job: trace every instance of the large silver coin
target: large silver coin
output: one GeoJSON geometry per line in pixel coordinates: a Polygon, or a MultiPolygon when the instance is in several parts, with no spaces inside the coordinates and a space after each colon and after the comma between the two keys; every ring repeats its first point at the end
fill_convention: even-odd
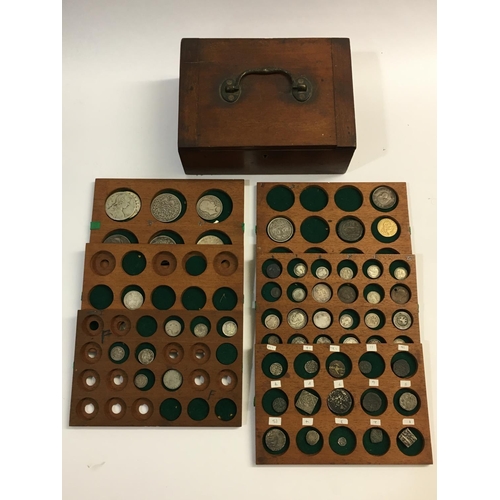
{"type": "Polygon", "coordinates": [[[155,356],[153,351],[149,348],[145,348],[140,351],[137,356],[140,363],[144,365],[148,365],[153,362],[155,356]]]}
{"type": "Polygon", "coordinates": [[[350,219],[345,219],[340,222],[337,227],[337,233],[340,238],[341,239],[346,242],[354,242],[358,241],[363,237],[364,231],[364,227],[359,221],[355,219],[349,218],[350,219]]]}
{"type": "Polygon", "coordinates": [[[368,412],[378,412],[382,407],[383,402],[381,397],[376,393],[372,392],[368,392],[362,399],[361,404],[364,409],[368,412]]]}
{"type": "Polygon", "coordinates": [[[324,336],[319,336],[315,341],[316,344],[332,344],[332,340],[328,337],[324,336]]]}
{"type": "Polygon", "coordinates": [[[182,330],[182,326],[180,322],[176,320],[169,320],[165,325],[165,331],[167,335],[171,337],[175,337],[179,335],[180,334],[182,330]]]}
{"type": "Polygon", "coordinates": [[[357,344],[360,342],[354,337],[346,337],[343,341],[342,343],[345,344],[357,344]]]}
{"type": "Polygon", "coordinates": [[[306,362],[304,366],[304,370],[309,374],[312,374],[317,372],[319,368],[318,363],[314,360],[310,360],[306,362]]]}
{"type": "Polygon", "coordinates": [[[133,290],[126,293],[123,299],[123,303],[126,308],[130,310],[134,310],[138,309],[143,305],[144,299],[141,293],[137,291],[133,290]]]}
{"type": "Polygon", "coordinates": [[[163,376],[163,383],[166,388],[170,390],[175,390],[179,388],[182,384],[183,380],[182,374],[177,370],[171,369],[172,370],[167,370],[163,376]]]}
{"type": "Polygon", "coordinates": [[[381,443],[383,440],[383,433],[381,429],[376,428],[372,428],[370,431],[369,438],[371,442],[371,443],[376,444],[381,443]]]}
{"type": "Polygon", "coordinates": [[[225,243],[220,238],[214,235],[207,235],[205,236],[200,238],[197,242],[197,244],[206,244],[211,245],[213,244],[222,245],[225,243]]]}
{"type": "Polygon", "coordinates": [[[397,196],[394,190],[386,186],[380,186],[373,191],[371,197],[373,204],[377,207],[383,210],[388,210],[394,207],[397,201],[397,196]]]}
{"type": "Polygon", "coordinates": [[[315,274],[318,279],[325,279],[329,276],[330,272],[327,267],[323,266],[319,266],[316,270],[315,274]]]}
{"type": "Polygon", "coordinates": [[[148,378],[145,374],[141,373],[140,373],[135,376],[134,380],[134,384],[137,388],[141,389],[147,386],[148,382],[149,382],[148,378]]]}
{"type": "Polygon", "coordinates": [[[401,407],[402,408],[407,411],[412,411],[416,408],[418,404],[418,400],[417,398],[413,393],[409,392],[404,392],[399,398],[399,403],[401,407]]]}
{"type": "Polygon", "coordinates": [[[309,430],[306,434],[305,438],[307,443],[311,446],[312,446],[316,445],[319,441],[320,440],[320,436],[318,432],[314,430],[309,430]]]}
{"type": "Polygon", "coordinates": [[[279,413],[283,413],[287,408],[287,403],[285,399],[281,397],[276,397],[272,402],[272,407],[275,412],[279,413]]]}
{"type": "Polygon", "coordinates": [[[280,320],[278,316],[274,314],[269,314],[264,318],[264,323],[267,328],[271,330],[273,330],[278,328],[280,324],[280,320]]]}
{"type": "Polygon", "coordinates": [[[303,345],[308,343],[307,339],[305,337],[298,335],[297,335],[289,342],[292,344],[299,344],[303,345]]]}
{"type": "Polygon", "coordinates": [[[291,239],[294,233],[293,224],[287,218],[281,217],[276,217],[269,222],[267,226],[267,234],[273,241],[281,243],[285,242],[291,239]]]}
{"type": "Polygon", "coordinates": [[[202,323],[199,323],[194,326],[193,331],[194,335],[199,338],[203,338],[203,337],[207,336],[209,329],[208,331],[208,326],[202,323]]]}
{"type": "Polygon", "coordinates": [[[372,363],[366,360],[361,360],[359,363],[359,368],[362,374],[367,375],[372,371],[372,363]]]}
{"type": "Polygon", "coordinates": [[[297,408],[310,415],[313,414],[319,399],[316,395],[306,390],[302,390],[295,404],[297,408]]]}
{"type": "Polygon", "coordinates": [[[302,277],[306,274],[307,270],[307,269],[306,265],[302,263],[299,263],[295,265],[293,269],[293,272],[296,277],[302,277]]]}
{"type": "Polygon", "coordinates": [[[306,297],[306,291],[301,288],[297,288],[293,290],[291,294],[292,298],[295,302],[302,302],[306,297]]]}
{"type": "Polygon", "coordinates": [[[169,236],[165,235],[159,235],[155,237],[150,241],[150,244],[176,244],[175,240],[169,236]]]}
{"type": "Polygon", "coordinates": [[[152,200],[151,207],[151,212],[153,216],[156,219],[161,222],[173,222],[178,218],[182,210],[182,205],[180,199],[175,195],[171,193],[161,193],[152,200]]]}
{"type": "Polygon", "coordinates": [[[105,202],[105,209],[106,213],[112,220],[119,221],[123,221],[128,220],[134,217],[139,213],[141,206],[140,198],[134,193],[130,191],[119,191],[110,195],[105,202]]]}
{"type": "Polygon", "coordinates": [[[367,274],[370,278],[374,279],[378,278],[381,274],[381,269],[379,266],[375,265],[369,265],[367,269],[367,274]]]}
{"type": "Polygon", "coordinates": [[[412,324],[412,319],[410,315],[410,314],[405,311],[398,311],[394,314],[393,318],[393,322],[394,326],[400,330],[406,330],[410,328],[412,324]]]}
{"type": "Polygon", "coordinates": [[[124,348],[120,346],[114,346],[110,351],[110,356],[113,361],[120,361],[124,359],[126,353],[124,348]]]}
{"type": "Polygon", "coordinates": [[[378,304],[381,300],[381,296],[379,292],[373,291],[368,292],[368,293],[366,298],[369,303],[374,304],[378,304]]]}
{"type": "Polygon", "coordinates": [[[281,375],[283,371],[283,367],[280,363],[276,362],[271,364],[269,370],[272,375],[277,376],[281,375]]]}
{"type": "Polygon", "coordinates": [[[342,314],[339,319],[340,324],[343,328],[348,329],[352,327],[354,322],[353,318],[351,315],[347,314],[342,314]]]}
{"type": "Polygon", "coordinates": [[[344,267],[340,269],[339,274],[341,278],[345,280],[349,280],[353,278],[354,274],[353,270],[351,268],[347,267],[344,267]]]}
{"type": "Polygon", "coordinates": [[[411,372],[411,368],[408,362],[404,359],[398,359],[393,363],[392,367],[393,371],[396,375],[400,377],[404,377],[408,376],[411,372]]]}
{"type": "Polygon", "coordinates": [[[353,404],[353,400],[351,394],[346,390],[342,388],[338,388],[329,393],[327,400],[327,405],[330,410],[333,413],[337,415],[344,415],[348,414],[351,409],[353,404]]]}
{"type": "Polygon", "coordinates": [[[223,205],[221,200],[217,197],[213,195],[205,195],[200,198],[197,203],[196,208],[198,214],[202,219],[210,221],[218,218],[221,214],[223,210],[223,205]]]}
{"type": "Polygon", "coordinates": [[[267,344],[272,345],[277,345],[281,343],[281,340],[279,336],[275,335],[269,335],[269,336],[267,339],[267,344]]]}
{"type": "Polygon", "coordinates": [[[328,372],[335,378],[341,378],[345,376],[346,370],[345,364],[342,361],[338,360],[333,360],[328,366],[328,372]]]}
{"type": "Polygon", "coordinates": [[[341,436],[337,441],[338,445],[342,447],[346,445],[347,443],[347,439],[345,437],[341,436]]]}
{"type": "Polygon", "coordinates": [[[399,267],[394,270],[394,277],[398,280],[404,280],[408,275],[408,274],[407,270],[403,267],[399,267]]]}
{"type": "Polygon", "coordinates": [[[274,452],[278,452],[282,450],[286,445],[286,436],[282,430],[274,428],[267,431],[265,435],[265,443],[268,449],[274,452]]]}
{"type": "Polygon", "coordinates": [[[328,285],[320,283],[314,286],[312,290],[312,294],[313,298],[316,302],[322,303],[326,303],[331,299],[332,295],[332,290],[328,285]]]}
{"type": "Polygon", "coordinates": [[[222,326],[222,332],[226,337],[230,337],[234,336],[237,332],[237,324],[233,321],[226,321],[222,326]]]}
{"type": "Polygon", "coordinates": [[[372,329],[376,328],[380,325],[381,321],[381,320],[378,314],[374,313],[369,313],[367,314],[366,314],[364,319],[366,326],[372,329]]]}
{"type": "Polygon", "coordinates": [[[266,268],[266,275],[270,278],[275,278],[279,277],[281,273],[281,269],[279,265],[276,263],[270,263],[266,268]]]}
{"type": "Polygon", "coordinates": [[[409,428],[406,428],[402,430],[398,436],[398,439],[408,448],[412,446],[418,439],[415,435],[409,428]]]}
{"type": "Polygon", "coordinates": [[[339,299],[340,300],[344,303],[352,303],[356,300],[357,296],[357,294],[356,290],[353,286],[349,285],[342,285],[338,290],[337,294],[339,299]]]}
{"type": "Polygon", "coordinates": [[[396,286],[391,289],[391,290],[390,294],[393,301],[398,304],[404,304],[408,302],[410,298],[410,293],[408,289],[406,287],[402,286],[396,286]]]}
{"type": "Polygon", "coordinates": [[[329,327],[330,326],[332,322],[332,318],[330,314],[326,311],[319,311],[314,314],[313,318],[313,322],[316,327],[321,329],[325,329],[329,327]]]}
{"type": "Polygon", "coordinates": [[[303,310],[299,309],[293,309],[288,313],[287,317],[287,321],[290,327],[296,330],[302,329],[306,326],[307,322],[307,315],[303,310]]]}
{"type": "Polygon", "coordinates": [[[130,239],[123,235],[119,234],[116,234],[109,236],[105,239],[103,243],[124,244],[129,244],[131,243],[130,239]]]}

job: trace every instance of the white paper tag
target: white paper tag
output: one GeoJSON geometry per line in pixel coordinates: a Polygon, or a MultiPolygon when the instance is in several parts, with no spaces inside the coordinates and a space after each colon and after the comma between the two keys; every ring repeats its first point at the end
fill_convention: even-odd
{"type": "Polygon", "coordinates": [[[310,380],[304,380],[304,387],[310,387],[308,388],[314,387],[314,380],[312,379],[308,379],[310,380]]]}
{"type": "Polygon", "coordinates": [[[400,383],[400,387],[411,387],[411,381],[409,380],[401,380],[400,383]]]}
{"type": "Polygon", "coordinates": [[[348,419],[346,418],[340,418],[336,417],[335,419],[335,423],[338,424],[348,425],[348,419]]]}
{"type": "Polygon", "coordinates": [[[342,380],[334,380],[334,388],[343,388],[344,386],[344,381],[342,380]]]}
{"type": "Polygon", "coordinates": [[[414,425],[414,419],[408,418],[402,420],[404,426],[405,425],[414,425]]]}
{"type": "Polygon", "coordinates": [[[302,425],[305,426],[312,426],[313,424],[313,418],[302,418],[302,425]]]}
{"type": "Polygon", "coordinates": [[[370,425],[375,426],[380,426],[381,424],[381,420],[379,419],[370,419],[370,425]]]}
{"type": "Polygon", "coordinates": [[[333,352],[340,352],[340,346],[336,345],[330,345],[329,350],[333,352]]]}
{"type": "Polygon", "coordinates": [[[409,350],[409,346],[408,345],[398,344],[398,350],[401,351],[407,351],[409,350]]]}
{"type": "Polygon", "coordinates": [[[281,421],[282,421],[281,417],[269,417],[269,425],[281,425],[281,421]]]}
{"type": "Polygon", "coordinates": [[[271,387],[274,388],[281,387],[281,381],[279,380],[272,380],[271,383],[271,387]]]}
{"type": "Polygon", "coordinates": [[[377,351],[377,344],[366,344],[366,350],[369,351],[377,351]]]}
{"type": "Polygon", "coordinates": [[[267,349],[270,350],[274,351],[276,350],[276,346],[275,345],[271,345],[267,344],[267,349]]]}
{"type": "Polygon", "coordinates": [[[369,386],[372,387],[378,387],[379,385],[379,380],[377,379],[369,379],[369,386]]]}
{"type": "Polygon", "coordinates": [[[313,351],[313,346],[311,345],[303,345],[303,350],[306,351],[313,351]]]}

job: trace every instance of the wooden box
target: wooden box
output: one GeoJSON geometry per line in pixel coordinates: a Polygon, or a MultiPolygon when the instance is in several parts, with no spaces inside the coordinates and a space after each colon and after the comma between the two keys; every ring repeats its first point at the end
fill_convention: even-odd
{"type": "Polygon", "coordinates": [[[344,174],[356,148],[356,140],[350,48],[349,39],[317,39],[183,39],[181,44],[179,98],[178,150],[185,172],[191,174],[344,174]]]}

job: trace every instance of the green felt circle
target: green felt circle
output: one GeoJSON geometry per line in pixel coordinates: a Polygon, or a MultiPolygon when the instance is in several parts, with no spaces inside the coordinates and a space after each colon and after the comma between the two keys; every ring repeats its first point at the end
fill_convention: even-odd
{"type": "Polygon", "coordinates": [[[121,342],[116,342],[112,344],[111,345],[108,350],[108,356],[112,363],[117,364],[121,364],[125,363],[128,359],[130,354],[130,350],[129,348],[125,343],[121,342]],[[115,347],[121,347],[123,348],[125,352],[124,357],[120,360],[116,361],[111,358],[111,350],[115,347]]]}
{"type": "Polygon", "coordinates": [[[329,443],[331,450],[340,455],[347,455],[353,452],[356,447],[357,442],[356,437],[354,433],[351,429],[341,426],[343,427],[335,427],[330,434],[329,439],[329,443]],[[344,438],[346,440],[346,444],[342,447],[338,442],[340,438],[344,438]]]}
{"type": "Polygon", "coordinates": [[[154,307],[161,310],[166,310],[172,307],[176,300],[176,295],[174,291],[171,287],[164,285],[160,285],[154,289],[151,296],[151,300],[154,307]]]}
{"type": "Polygon", "coordinates": [[[328,195],[326,191],[322,188],[318,186],[308,186],[301,192],[300,197],[300,202],[303,207],[307,210],[315,212],[323,210],[327,206],[328,202],[328,195]]]}
{"type": "Polygon", "coordinates": [[[183,305],[186,310],[201,310],[205,306],[207,298],[205,292],[201,288],[197,287],[189,287],[183,292],[181,301],[183,305]]]}
{"type": "Polygon", "coordinates": [[[338,189],[334,196],[334,200],[338,208],[344,211],[348,212],[352,212],[358,210],[362,206],[363,202],[363,196],[361,192],[356,187],[352,186],[345,186],[338,189]]]}
{"type": "Polygon", "coordinates": [[[391,248],[383,248],[375,252],[378,254],[400,254],[400,252],[395,249],[391,248]]]}
{"type": "Polygon", "coordinates": [[[339,352],[335,352],[330,354],[326,361],[325,367],[327,373],[335,379],[344,378],[348,377],[352,370],[352,364],[351,360],[347,354],[339,352]],[[345,367],[345,374],[341,377],[333,377],[330,373],[328,369],[329,365],[334,361],[339,361],[343,363],[345,367]]]}
{"type": "Polygon", "coordinates": [[[164,418],[169,421],[174,421],[180,416],[182,411],[182,407],[181,403],[177,400],[173,398],[169,398],[165,400],[160,404],[160,415],[164,418]]]}
{"type": "Polygon", "coordinates": [[[393,401],[394,406],[399,413],[405,416],[410,416],[416,414],[420,410],[421,404],[421,400],[417,392],[409,388],[402,388],[396,392],[394,396],[393,401]],[[417,405],[414,410],[409,411],[402,408],[399,402],[399,399],[403,393],[411,393],[416,397],[417,401],[417,405]]]}
{"type": "Polygon", "coordinates": [[[274,352],[270,352],[272,353],[267,354],[262,361],[261,366],[263,372],[268,378],[277,379],[281,378],[287,373],[288,367],[288,363],[286,359],[282,354],[274,352]],[[270,370],[270,366],[274,363],[279,363],[283,368],[282,373],[278,375],[273,375],[270,370]]]}
{"type": "Polygon", "coordinates": [[[136,236],[130,231],[123,229],[119,229],[117,230],[111,231],[110,233],[106,234],[105,239],[104,237],[103,241],[109,237],[115,235],[120,235],[125,237],[133,244],[137,244],[138,240],[136,236]]]}
{"type": "Polygon", "coordinates": [[[282,291],[281,287],[276,283],[271,282],[267,282],[269,283],[264,284],[261,290],[261,294],[264,299],[268,302],[273,302],[277,301],[281,297],[282,291]],[[271,291],[277,288],[280,292],[280,296],[278,297],[274,297],[271,295],[271,291]]]}
{"type": "Polygon", "coordinates": [[[377,226],[380,220],[386,217],[379,217],[374,220],[371,226],[371,231],[373,236],[379,241],[383,243],[390,243],[396,241],[400,237],[401,233],[401,228],[399,224],[396,220],[392,219],[396,223],[397,227],[397,231],[394,235],[390,237],[386,237],[379,233],[377,226]]]}
{"type": "Polygon", "coordinates": [[[285,445],[281,450],[277,451],[273,451],[268,448],[265,441],[266,433],[275,428],[271,428],[267,430],[262,439],[262,442],[265,450],[269,453],[273,455],[280,455],[285,453],[288,449],[290,445],[290,441],[288,433],[286,432],[284,428],[279,427],[279,430],[283,432],[285,436],[286,442],[285,440],[285,445]]]}
{"type": "Polygon", "coordinates": [[[235,362],[238,356],[238,352],[237,348],[233,345],[228,343],[224,343],[217,348],[216,355],[217,360],[222,364],[227,365],[231,364],[235,362]]]}
{"type": "Polygon", "coordinates": [[[321,407],[321,397],[318,392],[310,388],[305,388],[298,391],[294,398],[294,405],[297,405],[296,404],[299,399],[302,392],[302,390],[306,390],[307,392],[312,394],[318,398],[317,402],[314,408],[312,413],[310,414],[301,409],[296,406],[295,407],[296,410],[302,415],[307,416],[309,417],[318,413],[321,407]]]}
{"type": "Polygon", "coordinates": [[[324,254],[328,253],[327,252],[327,251],[319,247],[310,247],[305,250],[305,253],[324,254]]]}
{"type": "Polygon", "coordinates": [[[400,351],[394,355],[391,359],[391,369],[396,361],[402,359],[408,362],[410,369],[410,373],[406,376],[401,378],[406,379],[412,377],[416,372],[418,368],[418,364],[416,359],[413,355],[408,352],[404,351],[400,351]]]}
{"type": "Polygon", "coordinates": [[[383,435],[382,441],[379,443],[372,443],[370,440],[370,434],[371,428],[364,433],[362,441],[365,449],[369,454],[376,456],[380,456],[385,454],[389,450],[390,446],[390,439],[387,433],[384,429],[379,429],[382,431],[383,435]]]}
{"type": "Polygon", "coordinates": [[[306,275],[308,268],[307,264],[304,260],[297,258],[295,258],[290,260],[287,266],[287,270],[289,275],[295,279],[301,279],[304,277],[299,277],[294,274],[294,269],[296,265],[301,264],[305,266],[306,270],[306,275]]]}
{"type": "MultiPolygon", "coordinates": [[[[410,429],[417,439],[410,447],[406,447],[402,441],[398,438],[396,438],[397,445],[400,451],[404,454],[408,456],[415,456],[419,454],[423,449],[425,444],[425,440],[419,430],[413,427],[410,428],[410,429]]],[[[401,431],[397,433],[399,437],[401,431]]]]}
{"type": "Polygon", "coordinates": [[[137,375],[141,374],[145,375],[148,379],[148,383],[145,387],[141,388],[136,387],[136,389],[143,391],[147,391],[151,389],[154,386],[155,382],[155,377],[154,373],[150,370],[146,369],[139,369],[134,375],[134,380],[137,375]]]}
{"type": "Polygon", "coordinates": [[[198,276],[202,274],[206,270],[207,266],[207,262],[204,256],[195,255],[191,257],[186,261],[185,268],[187,273],[192,276],[198,276]]]}
{"type": "Polygon", "coordinates": [[[213,295],[212,302],[214,306],[217,310],[222,310],[227,311],[232,310],[236,307],[238,300],[237,294],[230,288],[226,287],[222,287],[215,291],[213,295]]]}
{"type": "Polygon", "coordinates": [[[356,263],[350,260],[342,260],[337,266],[337,273],[340,277],[340,273],[341,269],[346,268],[346,267],[352,270],[353,274],[353,278],[357,276],[358,270],[356,263]]]}
{"type": "Polygon", "coordinates": [[[272,416],[278,416],[284,413],[288,407],[289,402],[288,397],[281,389],[274,388],[269,390],[263,395],[262,400],[262,407],[266,413],[272,416]],[[273,401],[278,398],[283,398],[286,402],[287,408],[283,412],[279,412],[275,411],[272,405],[273,401]]]}
{"type": "Polygon", "coordinates": [[[349,254],[347,255],[354,254],[361,254],[365,253],[361,250],[354,247],[349,247],[345,249],[344,249],[339,253],[344,254],[349,254]]]}
{"type": "Polygon", "coordinates": [[[223,421],[229,421],[233,419],[236,415],[237,411],[237,405],[230,399],[226,398],[218,401],[215,406],[215,414],[217,418],[223,421]]]}
{"type": "Polygon", "coordinates": [[[370,379],[376,379],[384,373],[385,369],[385,363],[383,357],[379,354],[375,352],[365,352],[359,359],[358,364],[362,361],[367,361],[371,363],[372,367],[371,371],[366,374],[363,373],[364,376],[370,379]]]}
{"type": "Polygon", "coordinates": [[[143,316],[136,322],[136,329],[139,334],[143,337],[150,337],[156,332],[157,328],[157,321],[151,316],[143,316]]]}
{"type": "Polygon", "coordinates": [[[302,427],[297,434],[296,439],[296,443],[299,450],[308,455],[312,455],[318,453],[322,449],[324,442],[323,436],[319,430],[313,427],[302,427]],[[319,439],[317,443],[313,445],[308,444],[306,440],[306,436],[309,431],[316,431],[319,435],[319,439]]]}
{"type": "Polygon", "coordinates": [[[122,266],[125,272],[130,275],[134,276],[139,274],[143,272],[146,267],[147,262],[145,256],[141,252],[135,251],[131,251],[124,255],[122,262],[122,266]]]}
{"type": "Polygon", "coordinates": [[[289,248],[285,247],[275,247],[269,252],[272,253],[294,253],[289,248]]]}
{"type": "Polygon", "coordinates": [[[330,230],[328,222],[321,218],[316,216],[312,216],[305,219],[302,223],[300,227],[300,232],[303,238],[307,241],[311,243],[319,243],[324,241],[329,236],[330,230]]]}
{"type": "Polygon", "coordinates": [[[301,378],[306,379],[312,379],[319,373],[320,367],[320,362],[316,355],[311,352],[303,352],[296,357],[294,361],[294,370],[301,378]],[[305,364],[309,361],[315,361],[317,364],[317,370],[312,373],[308,373],[305,369],[305,364]]]}
{"type": "Polygon", "coordinates": [[[188,405],[187,411],[190,418],[196,421],[200,421],[205,419],[209,413],[209,405],[207,401],[201,398],[192,399],[188,405]]]}
{"type": "Polygon", "coordinates": [[[287,210],[291,208],[295,201],[295,196],[292,190],[285,186],[276,186],[271,189],[266,196],[266,200],[269,207],[276,211],[282,212],[287,210]]]}
{"type": "Polygon", "coordinates": [[[365,390],[361,396],[360,401],[360,406],[364,412],[371,416],[378,416],[385,412],[387,408],[388,403],[386,395],[381,390],[373,388],[365,390]],[[381,399],[382,402],[381,407],[378,411],[368,411],[363,407],[361,403],[364,397],[371,393],[378,395],[381,399]]]}
{"type": "Polygon", "coordinates": [[[89,301],[93,308],[98,310],[102,310],[108,308],[112,303],[114,299],[113,291],[106,285],[97,285],[92,288],[89,294],[89,301]]]}

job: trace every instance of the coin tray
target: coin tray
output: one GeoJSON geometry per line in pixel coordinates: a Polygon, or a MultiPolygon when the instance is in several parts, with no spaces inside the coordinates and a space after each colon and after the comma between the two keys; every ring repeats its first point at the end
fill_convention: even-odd
{"type": "Polygon", "coordinates": [[[244,180],[232,180],[142,179],[96,179],[95,187],[90,239],[90,243],[102,243],[109,235],[119,233],[128,235],[133,243],[149,243],[153,237],[166,232],[172,234],[177,243],[196,244],[199,238],[207,234],[222,234],[221,239],[227,244],[243,244],[244,216],[244,180]],[[131,219],[123,221],[115,221],[108,216],[105,209],[106,200],[112,194],[121,190],[134,192],[141,199],[141,208],[136,216],[131,219]],[[151,214],[151,204],[154,198],[164,192],[173,192],[185,200],[184,214],[172,222],[160,222],[151,214]],[[196,209],[197,202],[204,194],[215,194],[226,201],[223,212],[224,220],[206,221],[199,216],[196,209]],[[229,202],[231,209],[226,206],[229,202]]]}
{"type": "Polygon", "coordinates": [[[241,426],[242,402],[242,349],[243,317],[241,312],[209,311],[162,311],[82,310],[78,312],[70,418],[70,426],[187,426],[204,427],[208,426],[231,427],[241,426]],[[211,323],[211,329],[205,338],[197,338],[190,330],[190,326],[195,318],[201,314],[211,323]],[[179,371],[184,379],[178,390],[167,390],[162,382],[164,373],[171,368],[179,371]],[[184,329],[177,337],[170,337],[165,333],[164,326],[167,320],[174,316],[184,324],[184,329]],[[238,324],[236,335],[228,338],[219,333],[221,323],[230,317],[238,324]],[[137,358],[138,349],[148,348],[155,352],[155,359],[148,365],[141,364],[137,358]],[[109,350],[115,345],[121,346],[127,354],[123,362],[112,361],[109,350]],[[145,374],[150,380],[143,390],[133,384],[137,372],[145,374]]]}
{"type": "Polygon", "coordinates": [[[296,334],[304,336],[309,343],[314,343],[319,336],[329,336],[334,343],[338,344],[347,336],[355,336],[362,344],[374,337],[391,344],[398,337],[408,342],[420,343],[417,287],[416,282],[416,263],[414,255],[401,255],[379,254],[374,255],[354,254],[272,253],[268,254],[258,253],[256,267],[257,274],[256,287],[256,343],[267,343],[267,338],[271,335],[278,335],[283,343],[290,342],[296,334]],[[292,309],[302,309],[307,315],[308,320],[305,327],[295,331],[287,322],[287,316],[292,309]],[[320,283],[328,285],[333,293],[331,299],[325,303],[316,302],[312,295],[313,286],[320,283]],[[313,324],[313,314],[319,310],[326,310],[334,317],[330,327],[322,330],[313,324]],[[412,318],[412,325],[404,331],[394,326],[392,318],[397,311],[407,311],[412,318]],[[385,320],[385,324],[378,329],[371,329],[365,325],[364,318],[367,313],[376,310],[385,320]],[[404,304],[398,304],[391,299],[391,289],[396,286],[404,286],[410,293],[410,300],[404,304]],[[357,298],[351,303],[344,303],[339,299],[338,290],[343,284],[356,288],[357,298]],[[268,312],[282,317],[278,328],[271,330],[265,326],[264,319],[268,312]],[[343,312],[350,313],[355,319],[354,328],[345,329],[340,324],[339,319],[343,312]],[[378,291],[384,298],[377,304],[370,304],[365,297],[366,291],[378,291]],[[381,275],[375,279],[369,278],[365,273],[368,266],[374,263],[382,269],[381,275]],[[269,264],[277,264],[281,269],[281,274],[275,278],[266,277],[266,269],[269,264]],[[294,302],[290,294],[294,288],[302,288],[307,295],[302,302],[294,302]],[[292,277],[293,267],[299,263],[305,264],[307,271],[303,277],[292,277]],[[313,273],[318,265],[327,267],[330,274],[323,280],[317,278],[313,273]],[[354,276],[348,280],[341,278],[338,270],[343,267],[352,267],[354,276]],[[408,274],[404,280],[396,280],[393,270],[398,267],[404,267],[408,274]],[[281,296],[277,299],[271,296],[269,290],[275,286],[281,288],[281,296]]]}
{"type": "Polygon", "coordinates": [[[395,253],[408,254],[412,253],[406,187],[406,183],[368,183],[257,183],[257,252],[272,252],[275,248],[290,249],[294,252],[319,251],[330,253],[395,253]],[[272,241],[267,232],[268,223],[276,217],[286,217],[294,226],[294,234],[288,241],[282,242],[272,241]],[[364,234],[359,241],[351,243],[341,240],[337,233],[337,225],[346,217],[355,219],[364,226],[364,234]],[[385,211],[375,208],[371,201],[371,193],[380,186],[390,187],[396,192],[398,200],[396,206],[391,211],[385,211]],[[378,221],[383,218],[389,218],[399,226],[396,235],[387,238],[380,235],[377,229],[378,221]]]}
{"type": "Polygon", "coordinates": [[[380,344],[331,346],[327,345],[259,345],[255,345],[256,434],[256,464],[432,464],[432,454],[422,350],[421,344],[398,345],[380,344]],[[327,406],[327,398],[331,391],[342,387],[352,395],[353,405],[349,413],[341,416],[334,415],[327,406]],[[386,398],[386,408],[381,414],[369,415],[362,407],[360,401],[366,390],[380,390],[386,398]],[[332,377],[327,370],[330,356],[338,356],[346,354],[352,364],[350,373],[342,379],[332,377]],[[265,435],[272,428],[279,428],[288,435],[287,444],[281,451],[270,451],[265,444],[265,435]],[[302,390],[315,393],[319,399],[312,414],[302,413],[295,406],[296,398],[302,390]],[[398,411],[394,401],[399,400],[402,388],[416,395],[418,403],[413,412],[398,411]],[[361,356],[370,355],[374,367],[386,365],[383,373],[371,379],[361,373],[358,363],[361,356]],[[414,374],[403,379],[394,374],[391,368],[393,357],[409,359],[414,374]],[[297,371],[303,364],[305,358],[317,360],[319,371],[313,378],[307,379],[297,371]],[[269,401],[282,396],[289,404],[281,415],[269,407],[269,401]],[[407,448],[397,437],[407,427],[418,439],[407,448]],[[321,435],[318,445],[312,446],[305,441],[305,433],[313,428],[321,435]],[[382,442],[376,444],[370,443],[369,434],[374,427],[384,430],[382,442]],[[269,372],[269,364],[277,361],[287,366],[278,378],[269,372]],[[339,436],[346,436],[346,444],[339,446],[339,436]],[[330,349],[340,349],[336,353],[330,349]]]}

